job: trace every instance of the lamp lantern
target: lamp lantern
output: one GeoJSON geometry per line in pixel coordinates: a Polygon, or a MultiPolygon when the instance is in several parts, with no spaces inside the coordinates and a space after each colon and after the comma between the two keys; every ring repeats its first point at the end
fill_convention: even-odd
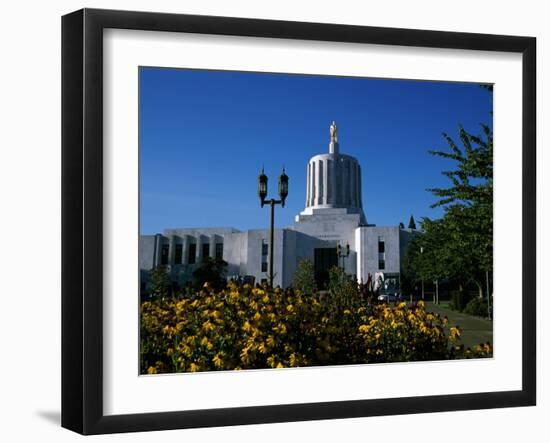
{"type": "Polygon", "coordinates": [[[263,207],[265,202],[265,199],[267,195],[267,190],[268,178],[265,174],[264,172],[264,168],[262,166],[262,170],[258,178],[258,195],[260,199],[261,205],[261,207],[263,207]]]}
{"type": "Polygon", "coordinates": [[[285,172],[284,166],[281,174],[279,178],[279,185],[278,189],[279,191],[279,195],[281,199],[281,203],[282,207],[284,207],[286,198],[288,195],[288,183],[289,179],[285,172]]]}

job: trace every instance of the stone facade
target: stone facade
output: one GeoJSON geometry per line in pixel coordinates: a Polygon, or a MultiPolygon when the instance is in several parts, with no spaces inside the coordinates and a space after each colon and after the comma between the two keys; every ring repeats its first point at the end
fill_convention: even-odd
{"type": "MultiPolygon", "coordinates": [[[[297,215],[293,226],[274,230],[274,285],[290,287],[296,269],[301,260],[308,259],[313,261],[320,284],[327,275],[327,267],[337,265],[344,268],[347,273],[356,276],[358,281],[366,281],[369,275],[381,272],[398,281],[407,245],[418,231],[391,226],[381,227],[367,224],[363,209],[361,190],[361,169],[357,159],[339,152],[336,123],[332,123],[328,154],[315,155],[307,164],[306,198],[304,211],[297,215]],[[337,257],[337,245],[342,245],[344,252],[349,244],[349,256],[337,257]]],[[[238,277],[257,282],[267,281],[269,230],[250,230],[243,232],[233,228],[182,228],[178,229],[165,229],[162,234],[140,236],[139,251],[139,261],[142,289],[146,288],[150,270],[161,265],[168,266],[173,283],[180,286],[191,280],[193,272],[206,256],[223,259],[228,263],[227,276],[231,278],[238,277]]]]}

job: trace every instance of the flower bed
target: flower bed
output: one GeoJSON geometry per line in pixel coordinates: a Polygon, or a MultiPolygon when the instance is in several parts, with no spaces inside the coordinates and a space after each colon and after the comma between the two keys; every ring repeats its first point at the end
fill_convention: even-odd
{"type": "Polygon", "coordinates": [[[490,344],[483,344],[473,350],[460,347],[460,328],[447,328],[446,318],[426,311],[422,301],[412,307],[404,303],[392,306],[386,304],[374,305],[356,299],[346,303],[335,303],[331,297],[320,298],[317,294],[305,295],[297,291],[261,288],[229,284],[227,288],[218,292],[206,288],[188,297],[177,297],[142,302],[141,307],[141,373],[161,373],[270,368],[430,360],[491,356],[490,344]]]}

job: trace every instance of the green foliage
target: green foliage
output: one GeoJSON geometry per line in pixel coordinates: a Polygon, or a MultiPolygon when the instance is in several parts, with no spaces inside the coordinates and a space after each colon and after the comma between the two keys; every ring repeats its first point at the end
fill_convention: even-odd
{"type": "Polygon", "coordinates": [[[352,308],[358,305],[361,299],[357,282],[341,268],[334,266],[329,271],[329,279],[328,288],[330,295],[330,301],[334,306],[336,313],[342,310],[352,308]]]}
{"type": "Polygon", "coordinates": [[[196,270],[193,273],[193,284],[196,288],[200,288],[207,284],[217,290],[218,290],[224,287],[226,283],[225,278],[225,274],[228,263],[223,260],[210,257],[206,257],[196,270]]]}
{"type": "MultiPolygon", "coordinates": [[[[433,155],[453,160],[455,164],[455,169],[442,172],[451,182],[451,187],[428,189],[439,199],[431,207],[443,206],[445,212],[443,218],[436,220],[422,219],[421,228],[424,234],[415,238],[408,249],[404,262],[405,275],[412,281],[446,279],[454,281],[463,286],[471,282],[475,283],[481,294],[486,271],[492,272],[493,250],[493,134],[488,125],[482,125],[483,134],[478,136],[469,134],[460,126],[459,133],[462,148],[447,134],[443,135],[449,146],[449,151],[429,151],[433,155]]],[[[465,307],[464,295],[458,294],[453,297],[453,305],[460,310],[465,307]]]]}
{"type": "Polygon", "coordinates": [[[465,292],[461,289],[459,289],[451,291],[451,299],[449,305],[450,309],[460,312],[464,309],[467,303],[467,296],[465,292]]]}
{"type": "Polygon", "coordinates": [[[171,284],[170,279],[167,268],[164,266],[158,266],[151,271],[150,276],[150,293],[153,298],[161,298],[168,297],[170,293],[171,284]]]}
{"type": "Polygon", "coordinates": [[[443,134],[450,148],[449,152],[430,150],[430,154],[453,160],[457,163],[457,169],[443,172],[443,174],[451,180],[452,186],[448,188],[433,188],[428,190],[441,199],[432,205],[432,207],[454,204],[467,205],[480,204],[492,206],[493,196],[493,137],[491,129],[486,125],[481,125],[483,135],[476,136],[468,133],[463,127],[459,127],[459,136],[463,146],[462,150],[448,134],[443,134]]]}
{"type": "Polygon", "coordinates": [[[299,262],[298,267],[294,275],[293,282],[294,288],[300,291],[304,294],[313,294],[317,290],[314,272],[314,265],[312,261],[308,259],[305,259],[299,262]]]}
{"type": "Polygon", "coordinates": [[[477,297],[473,297],[467,304],[463,310],[464,313],[466,314],[483,317],[489,317],[487,298],[485,297],[481,298],[477,297]]]}
{"type": "MultiPolygon", "coordinates": [[[[404,302],[393,306],[382,304],[371,305],[359,303],[356,308],[347,308],[335,313],[331,303],[322,303],[318,294],[305,295],[297,291],[267,288],[254,288],[249,285],[240,286],[230,282],[227,287],[218,292],[210,288],[204,288],[188,297],[179,296],[142,302],[140,313],[140,369],[142,374],[269,368],[434,360],[453,358],[488,357],[492,351],[490,344],[480,345],[479,349],[469,351],[459,347],[460,331],[458,327],[449,327],[446,318],[426,311],[423,301],[411,307],[404,302]]],[[[349,281],[341,272],[333,271],[335,278],[349,281]]]]}

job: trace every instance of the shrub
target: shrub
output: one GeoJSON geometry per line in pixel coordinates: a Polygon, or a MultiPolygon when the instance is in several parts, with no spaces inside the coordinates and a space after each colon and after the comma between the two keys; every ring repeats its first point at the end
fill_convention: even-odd
{"type": "Polygon", "coordinates": [[[329,279],[328,288],[330,295],[330,301],[334,310],[337,312],[347,308],[352,308],[362,301],[359,292],[359,288],[357,282],[340,267],[332,267],[329,271],[329,279]]]}
{"type": "Polygon", "coordinates": [[[337,311],[330,297],[322,301],[314,294],[303,294],[298,291],[241,286],[231,283],[220,292],[207,287],[189,297],[178,297],[146,301],[141,304],[140,369],[142,373],[175,372],[289,367],[425,360],[486,356],[489,348],[480,348],[482,352],[462,349],[455,344],[460,338],[460,329],[454,328],[447,332],[445,319],[425,311],[423,303],[409,307],[405,302],[395,306],[381,305],[369,306],[358,303],[354,306],[340,306],[337,311]]]}
{"type": "Polygon", "coordinates": [[[171,282],[169,276],[167,268],[164,266],[158,266],[151,271],[150,276],[150,293],[152,297],[157,298],[161,298],[168,297],[170,293],[171,286],[171,282]]]}
{"type": "Polygon", "coordinates": [[[451,291],[451,299],[449,305],[450,308],[456,311],[462,312],[471,299],[472,297],[470,293],[462,289],[463,290],[459,289],[451,291]]]}
{"type": "Polygon", "coordinates": [[[488,306],[486,297],[480,298],[476,297],[471,300],[468,303],[465,307],[463,311],[465,313],[471,315],[483,317],[488,317],[488,306]]]}
{"type": "Polygon", "coordinates": [[[300,291],[304,294],[313,294],[317,290],[314,272],[314,263],[310,260],[306,259],[299,262],[298,267],[294,275],[293,282],[294,288],[300,291]]]}
{"type": "Polygon", "coordinates": [[[210,257],[206,257],[196,270],[193,273],[193,283],[196,289],[200,289],[206,283],[218,291],[226,285],[225,276],[226,269],[228,264],[223,260],[210,257]]]}

